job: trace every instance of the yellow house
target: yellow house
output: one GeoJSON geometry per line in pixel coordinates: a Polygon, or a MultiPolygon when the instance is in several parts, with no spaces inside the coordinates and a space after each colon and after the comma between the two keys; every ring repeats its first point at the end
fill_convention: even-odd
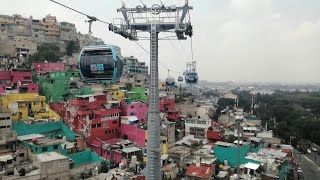
{"type": "MultiPolygon", "coordinates": [[[[168,138],[165,136],[160,136],[160,143],[161,155],[165,155],[168,154],[168,138]]],[[[146,131],[145,136],[145,145],[147,148],[148,133],[147,129],[146,131]]],[[[144,162],[146,162],[146,155],[144,158],[144,162]]]]}
{"type": "Polygon", "coordinates": [[[3,95],[1,99],[2,107],[2,111],[9,111],[13,114],[12,115],[11,117],[13,121],[26,120],[30,119],[28,118],[30,117],[36,119],[44,119],[51,118],[55,120],[60,120],[60,116],[57,113],[50,109],[49,105],[45,102],[45,96],[41,96],[35,93],[17,93],[15,94],[9,94],[3,95]]]}
{"type": "Polygon", "coordinates": [[[120,88],[118,85],[113,85],[111,88],[112,94],[112,98],[118,101],[119,103],[124,97],[125,99],[125,94],[120,88]]]}

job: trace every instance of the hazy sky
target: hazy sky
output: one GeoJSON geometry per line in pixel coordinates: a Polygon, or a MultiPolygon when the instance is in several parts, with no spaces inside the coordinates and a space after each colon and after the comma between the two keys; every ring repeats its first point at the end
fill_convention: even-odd
{"type": "MultiPolygon", "coordinates": [[[[200,79],[214,81],[257,81],[280,82],[320,82],[320,0],[189,0],[190,5],[193,5],[194,9],[191,14],[191,20],[194,26],[193,46],[194,50],[194,59],[198,61],[197,65],[200,79]]],[[[59,21],[73,22],[82,33],[87,33],[88,29],[85,17],[53,3],[48,0],[28,0],[28,4],[21,0],[2,0],[0,8],[1,14],[20,14],[27,17],[31,15],[35,18],[41,18],[48,14],[56,15],[59,21]]],[[[121,0],[58,0],[58,1],[106,21],[111,22],[113,18],[122,17],[115,9],[121,6],[121,0]]],[[[190,46],[190,39],[181,42],[182,48],[178,41],[173,41],[174,45],[179,49],[180,55],[169,41],[160,41],[159,60],[173,70],[182,72],[185,68],[185,63],[191,59],[190,46]]],[[[110,32],[105,24],[93,23],[94,36],[100,37],[107,43],[116,44],[122,48],[122,54],[126,56],[132,55],[137,57],[142,61],[149,63],[149,55],[134,43],[110,32]]],[[[184,5],[184,0],[161,0],[164,4],[169,5],[173,4],[184,5]]],[[[140,0],[123,0],[129,8],[141,4],[140,0]]],[[[145,4],[150,5],[161,2],[159,0],[142,0],[145,4]]],[[[167,76],[167,70],[160,66],[160,76],[163,78],[167,76]]],[[[139,42],[147,49],[149,49],[149,41],[139,42]]],[[[177,74],[171,74],[177,77],[177,74]]]]}

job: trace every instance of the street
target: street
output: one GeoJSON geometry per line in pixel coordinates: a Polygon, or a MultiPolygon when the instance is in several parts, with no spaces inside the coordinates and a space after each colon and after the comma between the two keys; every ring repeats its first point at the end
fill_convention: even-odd
{"type": "MultiPolygon", "coordinates": [[[[304,179],[307,180],[319,180],[320,178],[320,169],[317,167],[315,167],[314,162],[306,156],[303,154],[297,154],[297,152],[298,151],[294,150],[294,155],[298,164],[298,165],[301,169],[303,173],[304,179]]],[[[313,159],[314,158],[314,154],[310,154],[308,154],[312,156],[313,155],[313,159]]],[[[295,174],[295,179],[297,179],[297,177],[295,174]]],[[[317,161],[318,163],[318,160],[317,161]]]]}

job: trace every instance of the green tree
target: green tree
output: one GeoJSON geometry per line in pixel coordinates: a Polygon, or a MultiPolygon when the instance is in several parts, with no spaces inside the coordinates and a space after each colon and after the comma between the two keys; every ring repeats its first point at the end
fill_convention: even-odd
{"type": "Polygon", "coordinates": [[[59,47],[53,44],[47,43],[42,43],[42,44],[38,46],[38,52],[32,55],[29,60],[32,62],[34,61],[38,61],[42,62],[46,61],[51,62],[55,62],[59,61],[61,56],[60,49],[59,47]]]}
{"type": "Polygon", "coordinates": [[[66,47],[66,52],[69,57],[71,57],[73,53],[77,50],[77,46],[75,41],[71,40],[73,41],[68,42],[67,46],[66,47]]]}

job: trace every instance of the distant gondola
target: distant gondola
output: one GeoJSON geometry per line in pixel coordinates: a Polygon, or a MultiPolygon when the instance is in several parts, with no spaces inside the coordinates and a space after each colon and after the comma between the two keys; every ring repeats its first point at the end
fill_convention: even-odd
{"type": "Polygon", "coordinates": [[[119,47],[110,45],[98,45],[96,46],[87,46],[82,49],[79,56],[78,63],[82,80],[86,82],[118,82],[121,76],[123,68],[123,62],[119,47]]]}
{"type": "Polygon", "coordinates": [[[196,71],[189,71],[185,73],[185,80],[187,84],[195,84],[197,83],[199,78],[198,79],[198,75],[196,71]]]}
{"type": "Polygon", "coordinates": [[[178,82],[182,82],[183,81],[183,77],[181,76],[178,77],[178,82]]]}
{"type": "Polygon", "coordinates": [[[166,78],[166,85],[169,86],[175,86],[175,78],[170,76],[166,78]]]}

